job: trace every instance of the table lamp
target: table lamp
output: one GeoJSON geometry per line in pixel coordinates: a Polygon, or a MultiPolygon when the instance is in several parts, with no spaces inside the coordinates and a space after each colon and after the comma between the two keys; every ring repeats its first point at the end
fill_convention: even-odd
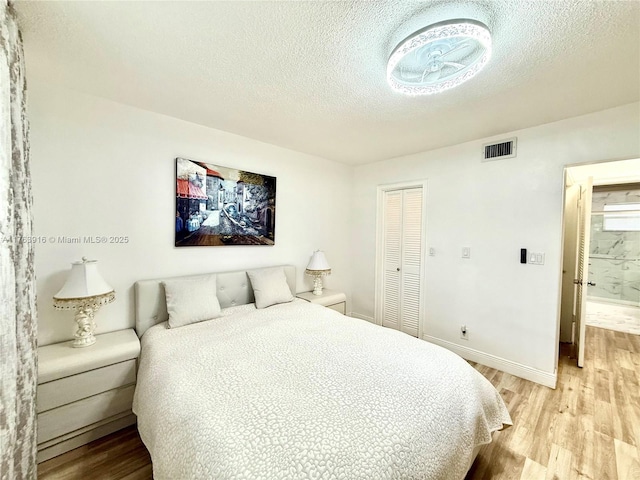
{"type": "Polygon", "coordinates": [[[331,268],[327,261],[323,251],[317,250],[313,254],[306,268],[305,273],[306,274],[314,277],[314,286],[313,295],[322,295],[322,277],[331,274],[331,268]]]}
{"type": "Polygon", "coordinates": [[[53,298],[54,307],[58,309],[76,309],[75,319],[77,326],[72,347],[87,347],[97,342],[94,333],[95,329],[94,314],[101,306],[115,301],[115,293],[112,287],[106,283],[98,271],[96,260],[87,260],[84,256],[81,262],[72,262],[72,268],[66,282],[62,288],[53,298]]]}

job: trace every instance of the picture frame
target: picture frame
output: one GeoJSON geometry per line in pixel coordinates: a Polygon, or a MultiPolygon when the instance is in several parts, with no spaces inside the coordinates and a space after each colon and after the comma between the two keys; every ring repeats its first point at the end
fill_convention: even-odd
{"type": "Polygon", "coordinates": [[[275,245],[276,177],[177,157],[176,162],[175,247],[198,246],[254,245],[275,245]]]}

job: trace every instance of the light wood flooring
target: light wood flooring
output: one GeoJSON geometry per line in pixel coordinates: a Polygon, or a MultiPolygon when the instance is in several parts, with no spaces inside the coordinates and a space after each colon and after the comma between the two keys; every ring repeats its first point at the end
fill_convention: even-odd
{"type": "MultiPolygon", "coordinates": [[[[563,348],[560,357],[557,389],[553,390],[481,365],[471,364],[494,384],[506,402],[515,425],[495,434],[493,443],[482,448],[466,479],[574,480],[640,480],[640,336],[587,326],[587,343],[585,368],[579,369],[563,348]]],[[[152,478],[150,458],[133,426],[40,464],[38,478],[42,480],[61,479],[108,479],[147,480],[152,478]]]]}
{"type": "Polygon", "coordinates": [[[584,369],[577,368],[575,359],[570,359],[568,346],[562,345],[558,370],[558,384],[555,390],[544,387],[480,365],[473,365],[493,383],[505,400],[515,425],[496,434],[493,442],[481,450],[466,479],[575,480],[640,480],[640,336],[588,326],[584,369]]]}

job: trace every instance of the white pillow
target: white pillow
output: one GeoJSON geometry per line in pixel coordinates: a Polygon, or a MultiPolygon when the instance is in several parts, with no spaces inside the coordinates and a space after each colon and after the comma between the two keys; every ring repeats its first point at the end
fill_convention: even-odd
{"type": "Polygon", "coordinates": [[[249,277],[254,291],[256,308],[261,309],[277,304],[291,302],[294,298],[287,282],[286,276],[282,267],[276,267],[247,271],[249,277]]]}
{"type": "Polygon", "coordinates": [[[168,323],[170,328],[174,328],[219,317],[221,310],[216,294],[216,275],[195,278],[168,280],[162,282],[165,289],[167,311],[169,315],[168,323]]]}

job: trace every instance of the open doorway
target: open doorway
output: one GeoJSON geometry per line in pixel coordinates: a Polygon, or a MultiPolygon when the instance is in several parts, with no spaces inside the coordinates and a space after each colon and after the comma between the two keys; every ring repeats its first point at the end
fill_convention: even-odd
{"type": "Polygon", "coordinates": [[[594,185],[591,218],[590,278],[596,285],[588,289],[586,324],[626,333],[640,335],[640,183],[594,185]]]}
{"type": "Polygon", "coordinates": [[[566,167],[565,172],[565,194],[562,290],[560,333],[561,351],[576,359],[578,366],[583,366],[585,349],[589,343],[585,341],[587,327],[604,328],[632,334],[640,334],[640,159],[566,167]]]}

